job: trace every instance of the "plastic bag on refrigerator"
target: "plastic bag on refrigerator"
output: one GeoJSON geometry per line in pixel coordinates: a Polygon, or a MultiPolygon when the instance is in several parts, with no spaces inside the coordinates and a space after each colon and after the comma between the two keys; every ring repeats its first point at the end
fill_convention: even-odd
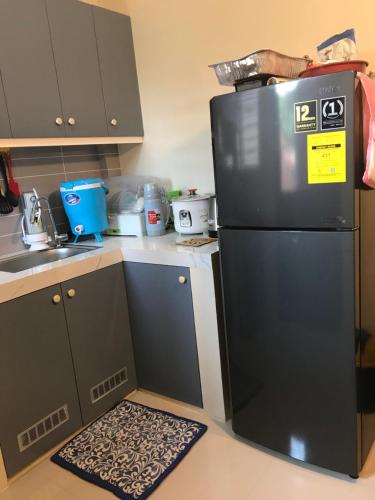
{"type": "Polygon", "coordinates": [[[332,36],[317,47],[318,57],[321,62],[334,61],[345,61],[352,60],[357,58],[357,50],[354,29],[349,29],[343,32],[332,36]]]}
{"type": "Polygon", "coordinates": [[[362,90],[363,140],[365,165],[365,171],[363,177],[363,182],[371,188],[375,188],[375,81],[371,79],[366,75],[361,73],[356,74],[361,82],[362,90]]]}

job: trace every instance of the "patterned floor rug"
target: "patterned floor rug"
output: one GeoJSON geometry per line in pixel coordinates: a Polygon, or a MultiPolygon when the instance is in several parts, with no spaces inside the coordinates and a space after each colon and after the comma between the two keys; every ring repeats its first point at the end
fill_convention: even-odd
{"type": "Polygon", "coordinates": [[[207,431],[207,426],[197,422],[126,400],[124,400],[89,426],[61,448],[51,459],[55,463],[69,470],[84,479],[113,492],[117,497],[128,500],[142,500],[149,496],[165,478],[178,464],[197,441],[207,431]]]}

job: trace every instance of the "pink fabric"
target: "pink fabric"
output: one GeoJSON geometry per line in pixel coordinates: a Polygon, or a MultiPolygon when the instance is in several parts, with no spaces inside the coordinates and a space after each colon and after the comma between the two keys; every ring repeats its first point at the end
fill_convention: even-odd
{"type": "Polygon", "coordinates": [[[362,90],[363,129],[363,140],[365,165],[365,170],[362,181],[371,188],[375,188],[375,81],[371,79],[366,75],[361,73],[356,74],[361,82],[362,90]]]}

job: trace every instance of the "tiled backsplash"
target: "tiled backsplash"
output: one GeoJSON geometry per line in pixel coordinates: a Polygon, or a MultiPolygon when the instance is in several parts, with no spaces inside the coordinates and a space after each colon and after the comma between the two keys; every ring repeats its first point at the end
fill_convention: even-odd
{"type": "MultiPolygon", "coordinates": [[[[43,195],[48,197],[51,205],[58,230],[62,233],[67,231],[68,225],[58,189],[60,182],[82,178],[98,177],[105,178],[121,175],[118,149],[116,145],[105,145],[103,146],[37,147],[31,148],[16,148],[11,151],[12,155],[14,176],[20,187],[21,191],[28,191],[35,187],[39,195],[43,195]]],[[[21,237],[21,216],[17,207],[10,215],[0,215],[0,256],[25,249],[21,237]]]]}

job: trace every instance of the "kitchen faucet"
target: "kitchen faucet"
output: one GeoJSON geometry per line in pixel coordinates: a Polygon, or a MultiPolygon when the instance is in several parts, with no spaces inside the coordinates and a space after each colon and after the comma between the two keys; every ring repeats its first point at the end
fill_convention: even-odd
{"type": "MultiPolygon", "coordinates": [[[[58,233],[56,225],[49,202],[47,198],[43,196],[36,196],[33,202],[33,210],[34,212],[34,207],[39,206],[35,209],[38,210],[40,215],[38,216],[41,217],[42,215],[42,208],[40,202],[44,201],[46,205],[50,220],[53,232],[53,245],[50,246],[61,247],[63,241],[65,241],[69,238],[67,234],[60,234],[58,233]]],[[[45,226],[46,232],[48,227],[45,226]]]]}
{"type": "Polygon", "coordinates": [[[39,196],[34,188],[33,192],[23,193],[23,197],[24,213],[22,219],[22,226],[23,240],[26,245],[30,245],[30,250],[39,250],[50,246],[55,247],[61,247],[63,241],[68,240],[68,234],[58,234],[56,225],[48,199],[44,196],[39,196]],[[52,228],[53,236],[48,235],[48,227],[44,220],[44,214],[42,206],[42,202],[44,202],[48,213],[52,228]]]}

